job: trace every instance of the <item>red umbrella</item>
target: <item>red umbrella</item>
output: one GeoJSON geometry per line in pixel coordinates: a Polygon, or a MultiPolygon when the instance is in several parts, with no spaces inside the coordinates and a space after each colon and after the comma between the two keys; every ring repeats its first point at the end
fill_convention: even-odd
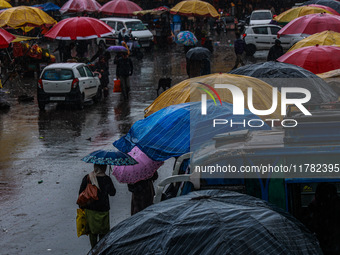
{"type": "Polygon", "coordinates": [[[0,29],[0,48],[7,48],[11,42],[12,41],[16,38],[15,36],[9,33],[5,30],[4,29],[0,29]]]}
{"type": "Polygon", "coordinates": [[[44,36],[49,38],[63,40],[84,40],[106,36],[113,34],[113,29],[109,26],[103,22],[97,19],[88,17],[75,17],[69,18],[63,20],[59,22],[48,31],[44,36]]]}
{"type": "Polygon", "coordinates": [[[299,66],[316,74],[322,73],[337,69],[340,69],[340,47],[334,46],[321,46],[315,45],[317,46],[312,46],[300,48],[292,51],[288,52],[276,60],[276,61],[292,64],[299,66]]]}
{"type": "Polygon", "coordinates": [[[109,2],[103,5],[103,6],[98,10],[104,14],[110,15],[112,14],[124,16],[132,15],[134,11],[142,11],[142,8],[133,2],[132,1],[124,0],[113,0],[109,2]]]}
{"type": "Polygon", "coordinates": [[[310,14],[295,19],[290,22],[280,30],[277,34],[281,36],[282,35],[297,34],[304,34],[309,35],[317,33],[324,31],[329,30],[337,32],[340,32],[340,16],[335,15],[326,13],[318,13],[314,14],[310,14]]]}
{"type": "Polygon", "coordinates": [[[335,15],[339,15],[339,13],[337,11],[330,7],[324,5],[314,4],[309,4],[311,5],[306,5],[309,6],[319,8],[321,8],[330,12],[335,15]]]}
{"type": "Polygon", "coordinates": [[[91,13],[94,12],[98,12],[101,6],[99,3],[94,0],[70,0],[64,4],[59,10],[61,14],[65,13],[66,12],[80,12],[78,13],[85,12],[91,13]]]}

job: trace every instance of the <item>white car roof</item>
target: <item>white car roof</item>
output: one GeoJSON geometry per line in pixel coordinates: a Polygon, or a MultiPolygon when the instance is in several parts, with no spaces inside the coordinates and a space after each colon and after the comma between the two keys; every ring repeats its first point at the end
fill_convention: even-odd
{"type": "Polygon", "coordinates": [[[262,10],[255,10],[251,13],[260,12],[272,12],[269,10],[264,10],[266,9],[262,10]]]}
{"type": "Polygon", "coordinates": [[[119,18],[111,17],[109,18],[102,18],[99,20],[114,21],[118,21],[122,22],[126,21],[124,22],[137,21],[142,21],[138,19],[128,18],[119,18]]]}
{"type": "Polygon", "coordinates": [[[54,63],[56,64],[51,64],[45,67],[45,69],[63,68],[67,68],[71,69],[78,66],[85,65],[84,63],[54,63]]]}

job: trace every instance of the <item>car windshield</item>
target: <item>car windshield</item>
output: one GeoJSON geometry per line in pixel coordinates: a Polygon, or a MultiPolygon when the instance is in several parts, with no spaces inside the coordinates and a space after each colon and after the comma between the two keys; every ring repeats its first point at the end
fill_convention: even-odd
{"type": "Polygon", "coordinates": [[[45,80],[57,81],[70,80],[74,78],[72,70],[68,69],[48,69],[50,70],[45,70],[42,76],[42,79],[45,80]]]}
{"type": "Polygon", "coordinates": [[[270,12],[254,12],[251,16],[251,20],[264,20],[271,19],[272,17],[270,12]]]}
{"type": "Polygon", "coordinates": [[[126,22],[126,25],[129,30],[131,28],[132,31],[137,31],[146,30],[146,28],[144,24],[140,21],[135,21],[131,22],[126,22]]]}

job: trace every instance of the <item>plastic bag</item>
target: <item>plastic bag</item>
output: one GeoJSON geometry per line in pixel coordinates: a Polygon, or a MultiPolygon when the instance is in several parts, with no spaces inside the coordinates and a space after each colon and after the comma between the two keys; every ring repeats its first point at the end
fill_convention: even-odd
{"type": "Polygon", "coordinates": [[[115,79],[114,81],[114,85],[113,92],[121,92],[121,85],[120,80],[115,79]]]}
{"type": "Polygon", "coordinates": [[[76,225],[77,229],[77,236],[80,237],[82,235],[88,235],[87,224],[85,214],[85,210],[83,209],[77,209],[76,225]]]}

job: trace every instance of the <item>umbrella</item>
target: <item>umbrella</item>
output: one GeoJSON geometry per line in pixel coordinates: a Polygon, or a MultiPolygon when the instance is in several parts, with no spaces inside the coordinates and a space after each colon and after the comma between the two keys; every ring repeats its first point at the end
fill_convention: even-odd
{"type": "MultiPolygon", "coordinates": [[[[323,103],[327,103],[335,101],[338,97],[337,95],[328,84],[313,73],[305,69],[298,66],[286,63],[270,61],[268,62],[248,65],[240,67],[229,72],[233,74],[244,75],[254,77],[260,79],[269,84],[275,87],[278,87],[280,91],[282,87],[301,87],[307,89],[311,92],[311,100],[308,102],[318,104],[323,103]]],[[[291,95],[293,99],[299,96],[293,93],[288,95],[291,95]]]]}
{"type": "Polygon", "coordinates": [[[340,15],[339,14],[337,11],[330,7],[324,5],[316,4],[311,4],[307,6],[321,8],[328,11],[332,14],[336,15],[340,15]]]}
{"type": "Polygon", "coordinates": [[[108,2],[101,7],[99,11],[104,14],[109,15],[115,15],[128,16],[133,14],[133,12],[140,11],[142,11],[142,8],[133,2],[132,1],[124,0],[113,0],[109,2],[108,2]]]}
{"type": "Polygon", "coordinates": [[[307,5],[316,4],[325,6],[329,7],[333,9],[339,13],[340,13],[340,3],[338,1],[330,0],[309,0],[311,1],[304,2],[303,5],[307,5]]]}
{"type": "Polygon", "coordinates": [[[113,33],[113,29],[102,21],[94,18],[86,17],[71,17],[73,18],[68,18],[61,21],[50,29],[44,36],[49,38],[63,40],[84,40],[112,35],[113,33]]]}
{"type": "MultiPolygon", "coordinates": [[[[297,18],[303,16],[310,14],[319,13],[324,13],[335,14],[330,11],[322,8],[311,6],[299,6],[301,7],[292,8],[282,13],[274,18],[274,20],[278,22],[280,24],[284,24],[284,25],[297,18]]],[[[339,15],[337,12],[336,15],[339,15]]]]}
{"type": "Polygon", "coordinates": [[[11,4],[10,5],[7,1],[3,0],[0,0],[0,9],[12,8],[10,7],[12,7],[11,4]]]}
{"type": "Polygon", "coordinates": [[[188,255],[201,254],[226,254],[230,255],[249,254],[266,254],[270,255],[283,254],[317,255],[322,253],[316,238],[304,225],[288,213],[261,200],[251,196],[235,192],[222,190],[203,190],[190,193],[186,195],[170,199],[151,206],[121,222],[112,228],[89,253],[89,255],[120,254],[133,254],[137,255],[152,254],[184,254],[188,255]]]}
{"type": "Polygon", "coordinates": [[[101,7],[101,5],[97,2],[94,0],[68,0],[59,10],[61,14],[66,13],[80,13],[85,12],[89,13],[98,12],[98,11],[101,7]]]}
{"type": "Polygon", "coordinates": [[[304,39],[294,44],[288,51],[291,51],[300,48],[310,46],[320,45],[318,46],[327,45],[340,46],[340,33],[339,33],[332,31],[325,31],[311,35],[304,39]]]}
{"type": "Polygon", "coordinates": [[[340,69],[336,69],[328,72],[318,74],[317,76],[321,78],[330,85],[339,96],[339,102],[340,100],[340,69]]]}
{"type": "MultiPolygon", "coordinates": [[[[201,89],[208,89],[213,88],[215,84],[231,84],[236,86],[242,90],[243,94],[247,94],[248,88],[253,88],[254,107],[257,109],[262,110],[270,109],[272,100],[272,86],[258,79],[250,77],[237,75],[233,74],[217,73],[215,74],[207,75],[185,80],[177,84],[164,92],[149,106],[145,110],[145,117],[161,109],[170,105],[196,101],[201,101],[202,94],[206,93],[201,89]]],[[[233,99],[231,93],[226,89],[217,88],[215,91],[220,97],[222,101],[232,103],[233,99]]],[[[279,106],[274,113],[268,116],[262,117],[265,118],[281,119],[280,110],[279,106]]],[[[247,105],[245,105],[246,109],[247,105]]]]}
{"type": "Polygon", "coordinates": [[[177,34],[177,38],[176,43],[181,44],[188,46],[193,46],[197,43],[197,39],[193,33],[189,31],[182,31],[177,34]]]}
{"type": "Polygon", "coordinates": [[[277,61],[282,62],[293,64],[299,66],[308,70],[316,74],[326,72],[340,68],[340,60],[339,62],[340,54],[340,47],[332,46],[320,46],[316,45],[318,46],[313,46],[305,47],[288,52],[279,58],[278,57],[277,61]]]}
{"type": "Polygon", "coordinates": [[[166,12],[169,12],[169,8],[165,6],[163,6],[149,10],[145,10],[137,11],[133,12],[133,15],[140,15],[142,16],[147,14],[156,15],[160,15],[166,12]]]}
{"type": "Polygon", "coordinates": [[[180,2],[177,4],[171,9],[170,8],[170,13],[176,15],[176,14],[181,15],[189,16],[202,17],[210,17],[217,18],[220,16],[215,7],[208,3],[204,1],[196,0],[192,0],[190,1],[184,1],[180,2]]]}
{"type": "Polygon", "coordinates": [[[55,20],[46,13],[40,9],[35,7],[23,6],[18,7],[14,7],[7,9],[0,14],[0,27],[8,26],[15,29],[26,26],[37,27],[44,25],[47,26],[51,26],[58,22],[55,20]]]}
{"type": "Polygon", "coordinates": [[[116,165],[120,166],[125,165],[133,165],[138,163],[137,161],[127,154],[117,150],[98,150],[91,153],[83,158],[82,159],[84,162],[89,163],[103,165],[116,165]]]}
{"type": "Polygon", "coordinates": [[[331,30],[336,32],[340,32],[340,16],[330,14],[326,13],[318,13],[314,14],[310,14],[295,19],[290,22],[280,30],[276,33],[280,36],[282,35],[295,34],[302,34],[309,35],[317,33],[328,30],[331,30]]]}
{"type": "Polygon", "coordinates": [[[59,11],[60,9],[60,7],[50,2],[48,2],[44,4],[39,4],[31,6],[34,7],[41,8],[43,11],[48,12],[59,11]]]}
{"type": "Polygon", "coordinates": [[[0,48],[8,48],[9,44],[16,38],[15,36],[9,33],[5,30],[0,28],[0,48]]]}
{"type": "Polygon", "coordinates": [[[211,53],[207,48],[201,47],[196,47],[191,49],[187,52],[186,57],[190,60],[197,60],[210,59],[211,53]]]}
{"type": "Polygon", "coordinates": [[[126,52],[129,50],[123,46],[113,45],[115,46],[110,46],[109,48],[105,49],[110,52],[126,52]]]}
{"type": "Polygon", "coordinates": [[[233,115],[233,105],[225,102],[216,104],[211,100],[207,100],[207,115],[201,115],[201,102],[195,102],[173,105],[162,109],[144,119],[138,121],[134,124],[126,135],[113,143],[115,147],[124,152],[130,152],[134,146],[138,146],[150,159],[157,161],[164,161],[172,157],[177,157],[194,150],[218,134],[247,129],[255,130],[264,129],[271,129],[266,124],[257,128],[252,128],[246,125],[217,125],[213,128],[212,124],[214,119],[222,119],[235,122],[241,122],[253,119],[260,122],[260,118],[246,110],[244,115],[233,115]]]}
{"type": "Polygon", "coordinates": [[[112,168],[112,173],[120,183],[127,183],[132,184],[142,180],[150,179],[161,165],[162,166],[164,162],[160,161],[154,161],[145,154],[136,146],[128,154],[139,162],[137,164],[129,166],[116,166],[112,168]]]}

